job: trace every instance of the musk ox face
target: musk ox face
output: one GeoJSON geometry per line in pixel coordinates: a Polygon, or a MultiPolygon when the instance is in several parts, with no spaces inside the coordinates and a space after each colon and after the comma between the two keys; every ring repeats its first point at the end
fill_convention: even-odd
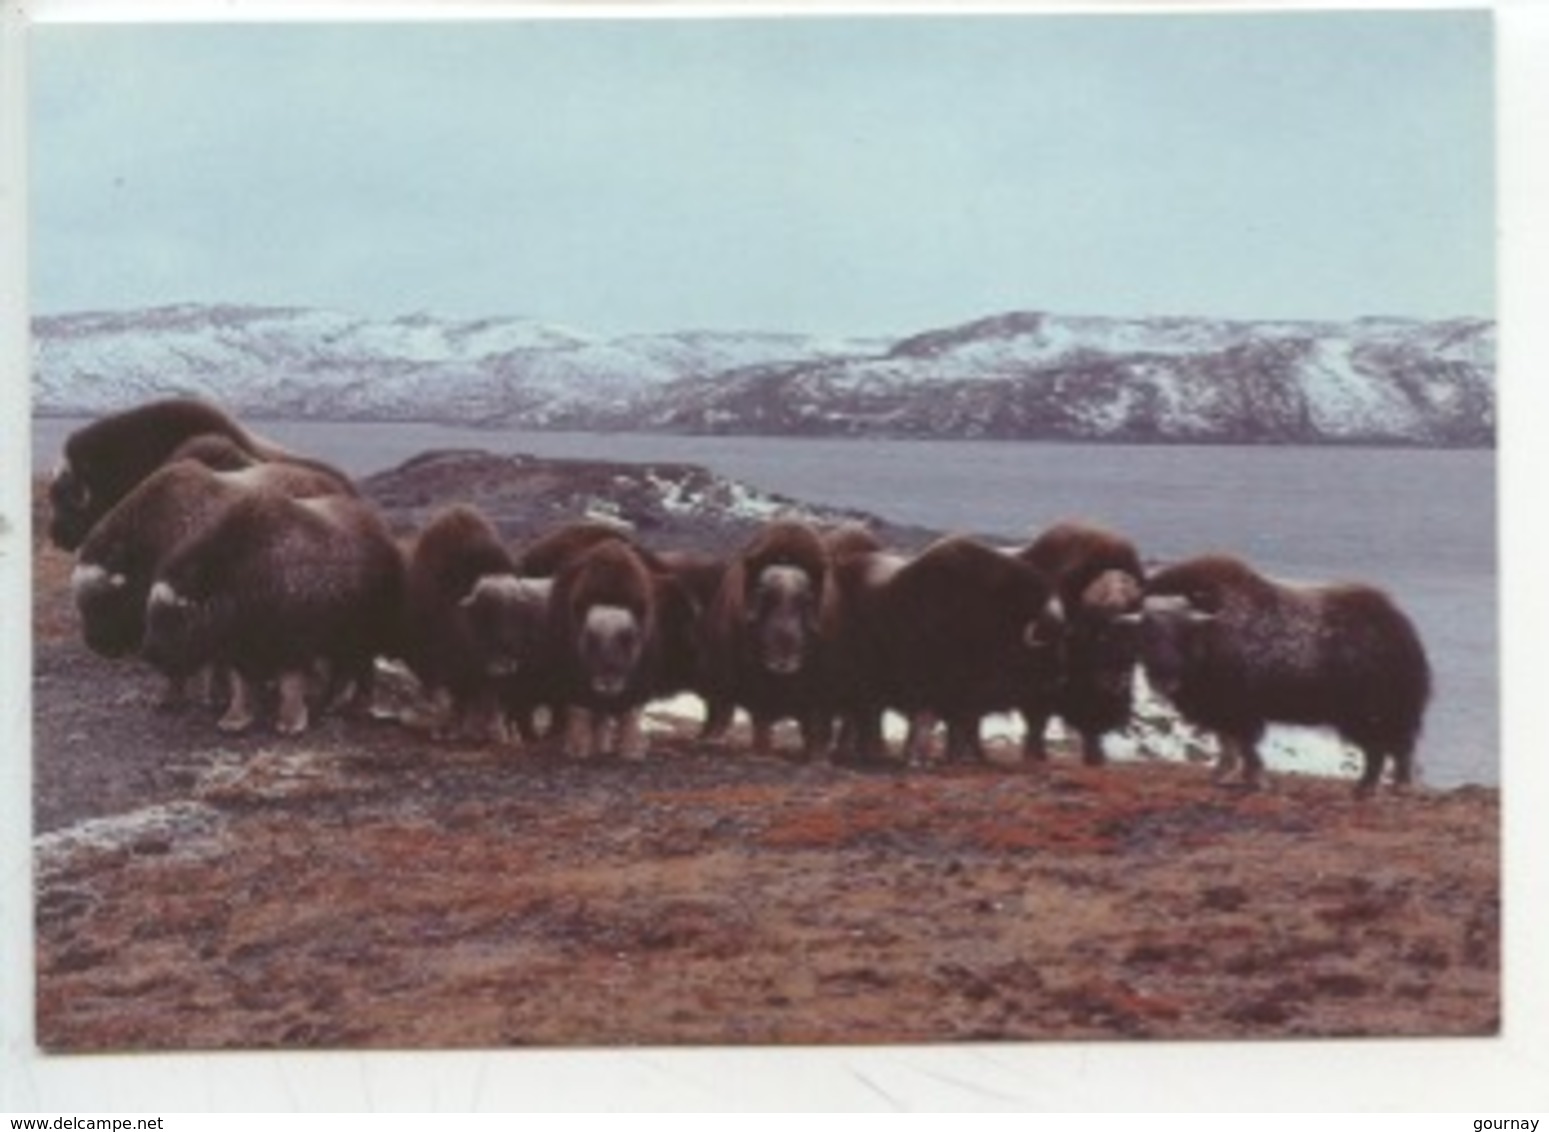
{"type": "Polygon", "coordinates": [[[1124,571],[1109,570],[1098,576],[1081,593],[1074,612],[1072,639],[1073,660],[1084,664],[1105,667],[1129,667],[1139,658],[1141,629],[1139,613],[1142,607],[1143,593],[1140,581],[1124,571]]]}
{"type": "Polygon", "coordinates": [[[145,629],[141,650],[142,658],[164,673],[175,678],[189,675],[212,661],[217,633],[208,603],[178,589],[164,578],[152,585],[146,604],[145,629]]]}
{"type": "Polygon", "coordinates": [[[588,609],[581,623],[577,653],[587,684],[596,695],[609,699],[621,696],[630,687],[641,667],[646,635],[636,615],[630,610],[621,606],[595,605],[588,609]]]}
{"type": "Polygon", "coordinates": [[[49,536],[54,544],[64,550],[73,551],[79,548],[93,524],[99,516],[88,481],[66,459],[56,470],[47,491],[50,507],[49,536]]]}
{"type": "Polygon", "coordinates": [[[105,564],[80,563],[72,571],[71,584],[72,594],[82,625],[84,638],[90,650],[113,660],[131,654],[139,647],[144,632],[146,596],[144,585],[133,585],[128,575],[105,564]]]}
{"type": "Polygon", "coordinates": [[[1148,680],[1157,692],[1174,699],[1185,683],[1190,673],[1198,668],[1205,656],[1217,614],[1214,610],[1201,608],[1184,595],[1164,594],[1147,596],[1142,611],[1124,616],[1124,626],[1138,631],[1138,651],[1148,680]]]}
{"type": "Polygon", "coordinates": [[[1080,596],[1079,606],[1082,613],[1110,620],[1122,614],[1134,612],[1141,604],[1144,595],[1140,582],[1129,573],[1118,570],[1108,570],[1101,574],[1085,587],[1080,596]]]}
{"type": "Polygon", "coordinates": [[[807,661],[818,628],[819,598],[812,576],[797,566],[773,565],[763,569],[753,581],[746,609],[746,615],[751,629],[753,650],[758,662],[770,672],[779,675],[791,675],[800,671],[807,661]]]}
{"type": "Polygon", "coordinates": [[[511,575],[485,575],[459,603],[458,610],[466,625],[467,637],[479,657],[485,675],[496,679],[514,676],[531,668],[540,656],[543,645],[548,602],[552,587],[552,580],[521,579],[511,575]]]}

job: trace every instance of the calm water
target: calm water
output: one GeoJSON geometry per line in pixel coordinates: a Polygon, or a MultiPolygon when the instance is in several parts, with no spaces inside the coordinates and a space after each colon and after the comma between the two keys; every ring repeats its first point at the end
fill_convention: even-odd
{"type": "MultiPolygon", "coordinates": [[[[1147,558],[1170,559],[1216,549],[1242,554],[1270,573],[1308,579],[1362,579],[1386,587],[1416,620],[1436,669],[1436,692],[1419,755],[1424,779],[1438,785],[1499,781],[1496,484],[1494,452],[1295,448],[1089,446],[1006,442],[696,438],[652,435],[500,432],[415,424],[328,425],[311,422],[265,422],[261,431],[288,446],[323,457],[356,475],[382,470],[428,448],[452,447],[627,460],[688,460],[763,488],[812,501],[864,508],[898,521],[1020,539],[1062,517],[1087,517],[1121,529],[1137,540],[1147,558]]],[[[41,471],[52,465],[64,436],[81,422],[48,420],[34,426],[34,464],[41,471]]]]}

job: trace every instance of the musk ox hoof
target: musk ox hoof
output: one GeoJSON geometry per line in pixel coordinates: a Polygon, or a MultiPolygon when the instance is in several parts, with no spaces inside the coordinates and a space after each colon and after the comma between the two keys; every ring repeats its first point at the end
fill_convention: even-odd
{"type": "Polygon", "coordinates": [[[289,736],[301,735],[309,728],[309,713],[304,704],[300,708],[289,710],[281,710],[276,720],[275,728],[278,734],[289,736]]]}
{"type": "Polygon", "coordinates": [[[217,722],[217,728],[224,733],[233,734],[243,733],[250,729],[255,721],[254,715],[246,711],[228,710],[217,722]]]}

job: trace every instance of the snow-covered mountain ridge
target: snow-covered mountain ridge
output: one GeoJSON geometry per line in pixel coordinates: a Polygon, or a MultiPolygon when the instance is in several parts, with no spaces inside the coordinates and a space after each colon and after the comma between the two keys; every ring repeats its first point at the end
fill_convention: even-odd
{"type": "Polygon", "coordinates": [[[1235,321],[1185,318],[1131,319],[1015,312],[890,340],[821,338],[787,333],[688,332],[606,337],[519,318],[459,320],[420,315],[382,321],[312,309],[187,305],[134,311],[47,316],[34,319],[34,410],[52,415],[97,414],[174,393],[207,396],[246,416],[423,421],[508,427],[660,430],[748,434],[938,436],[1146,441],[1321,442],[1489,445],[1494,437],[1495,323],[1485,320],[1364,319],[1348,322],[1235,321]]]}

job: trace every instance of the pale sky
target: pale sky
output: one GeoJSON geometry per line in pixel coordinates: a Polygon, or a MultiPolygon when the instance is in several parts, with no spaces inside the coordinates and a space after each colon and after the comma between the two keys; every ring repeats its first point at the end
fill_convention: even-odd
{"type": "Polygon", "coordinates": [[[34,29],[31,80],[33,305],[41,313],[211,301],[326,307],[362,314],[525,315],[601,333],[709,328],[897,334],[1019,308],[1079,314],[1303,318],[1494,315],[1492,38],[1489,12],[1356,13],[1105,16],[1041,15],[522,21],[452,25],[41,26],[34,29]]]}

